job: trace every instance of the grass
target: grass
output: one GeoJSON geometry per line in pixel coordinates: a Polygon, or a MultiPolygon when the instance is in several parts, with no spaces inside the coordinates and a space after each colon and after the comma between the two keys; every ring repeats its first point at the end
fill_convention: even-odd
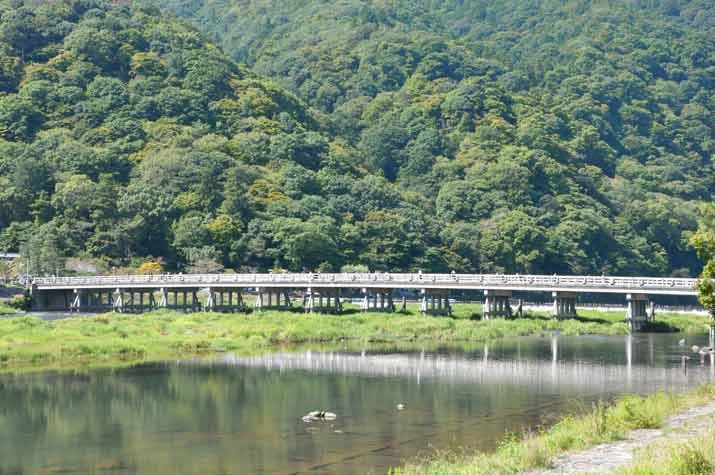
{"type": "MultiPolygon", "coordinates": [[[[139,315],[111,313],[92,317],[86,316],[50,321],[31,316],[0,319],[0,370],[27,367],[102,365],[120,362],[154,361],[163,359],[221,352],[265,352],[278,345],[319,343],[336,344],[360,343],[421,344],[479,343],[500,338],[559,332],[566,335],[602,334],[619,335],[628,332],[621,312],[586,312],[578,319],[556,320],[544,315],[532,314],[519,319],[482,321],[473,319],[481,310],[480,305],[455,305],[454,318],[425,317],[418,314],[415,306],[409,306],[406,314],[360,313],[353,309],[346,309],[345,315],[326,315],[271,311],[242,314],[201,313],[187,314],[171,311],[160,311],[139,315]]],[[[705,329],[703,317],[678,315],[676,321],[688,328],[696,328],[696,321],[705,329]]]]}
{"type": "MultiPolygon", "coordinates": [[[[636,396],[624,396],[610,406],[602,402],[595,404],[591,410],[584,415],[567,417],[548,429],[519,438],[513,436],[506,439],[494,453],[440,453],[427,459],[410,462],[404,466],[390,470],[391,475],[513,475],[525,470],[549,467],[554,457],[567,451],[583,449],[598,444],[622,439],[630,430],[661,427],[667,417],[684,409],[715,400],[715,385],[706,385],[684,394],[672,395],[661,392],[644,397],[636,396]]],[[[640,471],[627,472],[628,475],[663,474],[696,474],[713,472],[661,471],[656,472],[640,471]]],[[[683,450],[683,464],[695,463],[696,467],[702,467],[703,458],[683,450]]],[[[705,460],[711,461],[714,456],[712,450],[705,460]]],[[[705,444],[704,448],[713,446],[705,444]]]]}
{"type": "Polygon", "coordinates": [[[10,306],[6,303],[4,302],[0,302],[0,315],[7,315],[16,314],[18,311],[14,308],[10,306]]]}
{"type": "Polygon", "coordinates": [[[710,475],[715,474],[715,430],[711,429],[702,436],[686,441],[677,441],[671,440],[653,444],[638,453],[634,461],[619,471],[619,475],[710,475]]]}

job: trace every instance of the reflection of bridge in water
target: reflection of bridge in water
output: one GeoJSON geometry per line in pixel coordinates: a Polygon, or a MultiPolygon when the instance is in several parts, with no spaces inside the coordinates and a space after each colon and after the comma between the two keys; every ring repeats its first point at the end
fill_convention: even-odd
{"type": "Polygon", "coordinates": [[[472,353],[472,359],[461,355],[451,355],[425,352],[401,354],[380,354],[306,351],[298,353],[281,353],[249,357],[228,355],[218,360],[218,364],[234,365],[278,371],[301,371],[389,378],[394,377],[405,377],[418,381],[433,381],[453,383],[498,384],[533,386],[549,385],[581,389],[587,392],[609,390],[636,391],[653,390],[666,387],[678,387],[715,380],[715,354],[702,366],[692,362],[686,374],[680,367],[658,367],[633,363],[633,345],[631,337],[625,337],[624,364],[558,360],[558,336],[551,339],[551,359],[494,359],[489,357],[489,345],[484,345],[481,357],[472,353]]]}

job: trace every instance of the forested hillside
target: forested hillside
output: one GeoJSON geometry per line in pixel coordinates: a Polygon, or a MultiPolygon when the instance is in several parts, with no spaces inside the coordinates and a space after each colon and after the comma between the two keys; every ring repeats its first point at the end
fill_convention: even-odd
{"type": "Polygon", "coordinates": [[[346,264],[393,270],[645,274],[694,274],[699,266],[686,240],[697,227],[697,204],[713,199],[715,136],[715,8],[708,1],[575,2],[465,1],[255,0],[161,0],[161,6],[184,16],[221,45],[224,52],[183,22],[143,2],[127,5],[90,0],[27,2],[0,0],[0,248],[29,254],[34,273],[61,273],[64,257],[95,259],[107,269],[161,257],[171,270],[202,261],[235,269],[304,268],[338,269],[346,264]]]}
{"type": "Polygon", "coordinates": [[[480,267],[518,271],[667,273],[696,265],[685,241],[696,220],[694,202],[711,200],[714,188],[712,162],[715,151],[715,6],[710,1],[520,1],[516,0],[448,1],[289,0],[282,2],[219,0],[160,0],[222,43],[225,50],[260,74],[274,78],[307,102],[329,114],[332,130],[353,145],[362,161],[409,193],[416,193],[426,211],[443,225],[440,242],[480,267]]]}

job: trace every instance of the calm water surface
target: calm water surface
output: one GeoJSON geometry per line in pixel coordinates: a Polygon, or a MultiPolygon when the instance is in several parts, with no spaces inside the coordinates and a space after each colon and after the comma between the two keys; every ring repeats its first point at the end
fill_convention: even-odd
{"type": "MultiPolygon", "coordinates": [[[[452,447],[491,449],[505,434],[548,423],[599,398],[608,398],[627,392],[648,393],[659,389],[678,390],[715,379],[715,369],[692,359],[686,376],[679,365],[684,351],[675,335],[639,335],[631,337],[567,337],[515,339],[478,347],[401,352],[366,348],[363,352],[335,352],[303,351],[256,357],[227,356],[209,361],[183,361],[146,365],[129,369],[0,376],[0,474],[41,473],[254,474],[332,473],[351,474],[380,473],[410,457],[452,447]],[[307,424],[300,418],[310,410],[330,410],[338,414],[337,421],[307,424]],[[407,405],[403,412],[396,409],[398,402],[407,405]]],[[[687,344],[706,345],[706,338],[689,338],[687,344]]]]}

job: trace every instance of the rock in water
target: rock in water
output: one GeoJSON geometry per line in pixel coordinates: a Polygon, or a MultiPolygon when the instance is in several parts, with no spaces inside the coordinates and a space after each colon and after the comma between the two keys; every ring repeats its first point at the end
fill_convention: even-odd
{"type": "Polygon", "coordinates": [[[338,416],[334,413],[326,411],[311,411],[306,415],[301,418],[305,422],[310,422],[322,420],[328,421],[329,420],[335,420],[338,416]]]}

